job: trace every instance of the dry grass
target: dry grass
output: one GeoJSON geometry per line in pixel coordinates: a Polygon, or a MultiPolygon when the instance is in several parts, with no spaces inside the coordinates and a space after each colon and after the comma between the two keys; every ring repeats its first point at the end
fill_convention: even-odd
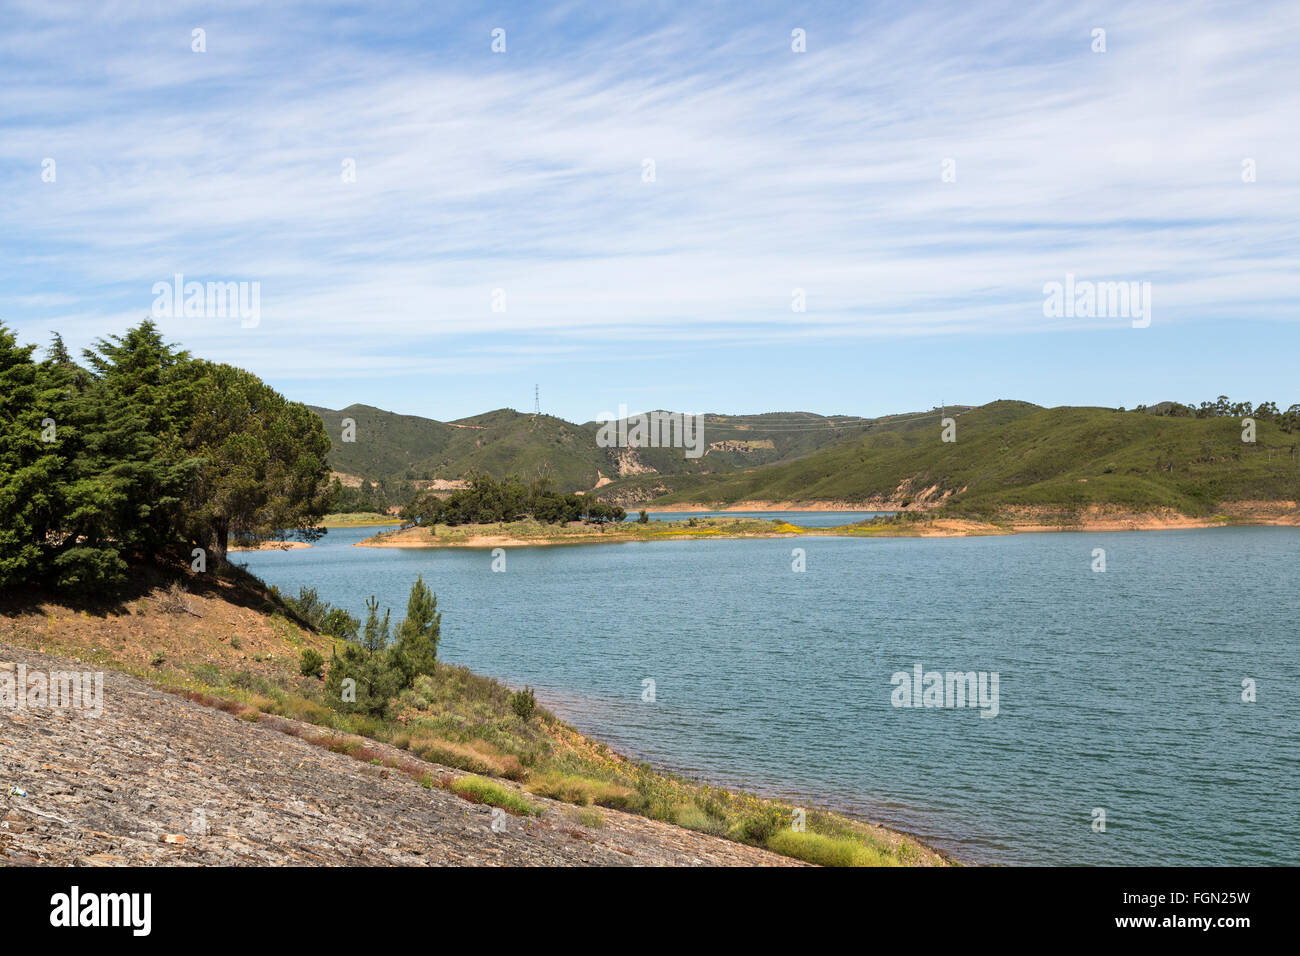
{"type": "Polygon", "coordinates": [[[639,808],[645,802],[635,790],[617,784],[571,774],[552,774],[538,777],[530,781],[526,787],[529,792],[579,806],[585,807],[593,805],[622,810],[639,808]]]}
{"type": "Polygon", "coordinates": [[[523,780],[527,773],[515,756],[493,751],[482,742],[460,743],[433,736],[398,734],[392,741],[395,745],[408,750],[428,762],[436,763],[477,774],[484,774],[514,780],[523,780]]]}

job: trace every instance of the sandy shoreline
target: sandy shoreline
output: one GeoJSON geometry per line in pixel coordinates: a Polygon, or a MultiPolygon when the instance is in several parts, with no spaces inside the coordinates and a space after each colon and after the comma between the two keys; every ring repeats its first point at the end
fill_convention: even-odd
{"type": "MultiPolygon", "coordinates": [[[[826,512],[836,511],[849,512],[889,512],[902,510],[900,503],[887,501],[855,502],[824,500],[823,501],[803,502],[744,501],[714,506],[689,503],[664,505],[653,510],[664,512],[710,512],[722,514],[730,512],[786,512],[793,511],[826,512]]],[[[629,513],[639,508],[628,506],[629,513]]],[[[637,507],[652,510],[643,504],[637,507]]]]}
{"type": "Polygon", "coordinates": [[[229,553],[239,552],[298,549],[311,547],[310,543],[298,541],[264,541],[253,547],[240,547],[232,546],[227,549],[229,553]]]}
{"type": "MultiPolygon", "coordinates": [[[[808,528],[787,525],[769,530],[750,526],[733,530],[713,525],[688,528],[676,523],[660,532],[647,532],[647,526],[636,524],[614,526],[602,533],[517,536],[495,530],[487,535],[470,532],[454,540],[443,535],[431,536],[425,528],[414,527],[364,539],[353,546],[383,548],[520,547],[658,540],[819,537],[957,537],[1059,532],[1101,532],[1178,530],[1234,526],[1300,527],[1300,514],[1294,501],[1240,502],[1221,505],[1221,510],[1210,516],[1190,516],[1169,510],[1133,512],[1096,506],[1079,513],[1065,513],[1051,509],[1021,508],[1007,511],[995,521],[955,517],[918,518],[914,521],[808,528]]],[[[720,515],[718,520],[738,522],[746,520],[720,515]]],[[[770,507],[766,510],[785,511],[789,508],[770,507]]],[[[805,507],[801,510],[835,511],[805,507]]]]}
{"type": "Polygon", "coordinates": [[[482,548],[561,545],[567,544],[614,543],[638,539],[623,535],[595,536],[570,536],[562,538],[517,538],[506,535],[483,535],[464,540],[430,540],[410,536],[387,541],[364,540],[351,545],[355,547],[389,548],[482,548]]]}
{"type": "Polygon", "coordinates": [[[422,529],[412,528],[386,540],[366,539],[356,543],[352,547],[391,548],[479,548],[549,546],[611,543],[651,540],[682,540],[698,538],[726,538],[730,539],[749,538],[808,537],[817,535],[792,532],[757,533],[753,532],[717,533],[705,535],[686,532],[658,534],[653,537],[626,533],[615,533],[531,538],[497,534],[489,535],[475,535],[463,540],[432,539],[428,536],[418,534],[422,529]]]}

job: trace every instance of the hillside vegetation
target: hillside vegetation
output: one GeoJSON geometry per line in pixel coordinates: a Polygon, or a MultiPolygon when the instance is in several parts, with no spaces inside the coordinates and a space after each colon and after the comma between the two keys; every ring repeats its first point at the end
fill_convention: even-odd
{"type": "Polygon", "coordinates": [[[473,803],[488,803],[520,816],[547,815],[552,826],[581,827],[585,832],[627,828],[616,816],[629,814],[815,863],[838,865],[945,865],[941,856],[901,833],[809,807],[806,832],[793,831],[794,808],[790,803],[709,785],[654,770],[586,737],[545,709],[528,687],[517,691],[436,657],[441,614],[431,593],[417,580],[404,618],[389,632],[389,615],[373,605],[367,621],[359,622],[305,590],[296,597],[281,594],[239,569],[228,567],[222,575],[151,572],[137,576],[132,592],[108,604],[82,604],[69,598],[28,594],[0,601],[0,646],[19,646],[132,674],[169,691],[370,764],[376,764],[473,803]],[[343,673],[359,679],[355,701],[341,699],[339,684],[343,673]],[[569,805],[558,818],[549,800],[569,805]]]}
{"type": "Polygon", "coordinates": [[[596,442],[601,422],[576,424],[548,415],[531,415],[504,409],[450,422],[388,412],[367,405],[352,405],[340,411],[314,407],[333,443],[328,458],[334,471],[371,483],[374,505],[404,504],[414,491],[435,480],[466,480],[479,473],[502,479],[513,476],[529,483],[547,477],[560,492],[586,491],[602,481],[634,474],[711,474],[793,460],[824,447],[863,434],[882,423],[920,416],[902,416],[873,420],[846,416],[828,417],[799,411],[743,416],[705,415],[703,432],[705,448],[701,457],[686,457],[682,448],[604,448],[596,442]],[[345,418],[356,423],[352,441],[343,441],[345,418]]]}
{"type": "Polygon", "coordinates": [[[51,586],[73,593],[114,593],[129,584],[128,568],[155,560],[191,562],[196,571],[223,565],[231,540],[257,541],[295,529],[310,537],[331,503],[325,457],[329,444],[319,420],[301,404],[289,401],[246,370],[199,359],[165,341],[154,323],[146,321],[120,335],[96,341],[76,363],[57,334],[41,360],[0,323],[0,587],[51,586]]]}
{"type": "Polygon", "coordinates": [[[685,504],[723,505],[746,501],[870,503],[897,508],[940,506],[957,514],[987,514],[1014,507],[1080,508],[1098,504],[1134,509],[1169,508],[1187,514],[1206,514],[1222,501],[1293,500],[1300,496],[1300,436],[1275,421],[1258,420],[1254,444],[1243,441],[1241,420],[1229,417],[1183,417],[1082,407],[1044,408],[1024,402],[1001,401],[955,414],[955,442],[942,442],[939,414],[904,419],[791,462],[725,475],[632,478],[603,487],[601,496],[626,504],[652,501],[657,508],[685,504]]]}
{"type": "Polygon", "coordinates": [[[416,416],[401,415],[365,405],[352,405],[339,411],[312,407],[322,419],[332,442],[328,461],[335,471],[359,477],[390,491],[389,503],[402,503],[416,487],[415,482],[438,479],[459,480],[481,472],[500,479],[513,474],[530,481],[549,476],[558,488],[568,491],[590,489],[598,480],[598,470],[611,468],[608,456],[595,445],[594,432],[550,416],[531,416],[503,409],[449,423],[416,416]],[[355,441],[343,441],[343,419],[355,422],[355,441]]]}

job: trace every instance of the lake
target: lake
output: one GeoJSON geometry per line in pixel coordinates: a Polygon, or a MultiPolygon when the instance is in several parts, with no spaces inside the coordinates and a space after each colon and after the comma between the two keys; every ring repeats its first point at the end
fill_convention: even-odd
{"type": "Polygon", "coordinates": [[[372,593],[400,619],[417,573],[435,589],[443,616],[440,657],[517,686],[532,684],[542,702],[586,733],[653,764],[709,780],[860,814],[908,831],[968,862],[1019,864],[1300,864],[1300,530],[1280,528],[1226,528],[1151,532],[1031,534],[980,538],[831,538],[667,541],[508,549],[505,574],[492,572],[490,552],[479,549],[375,549],[350,547],[378,528],[335,529],[309,550],[240,553],[235,559],[288,594],[306,585],[360,618],[372,593]],[[998,675],[997,717],[986,718],[979,707],[896,707],[895,673],[910,675],[917,664],[929,671],[998,675]],[[806,551],[806,572],[792,572],[792,548],[806,551]],[[1255,680],[1257,701],[1242,702],[1244,679],[1255,680]],[[1106,571],[1093,571],[1095,548],[1105,549],[1106,571]],[[642,701],[645,679],[654,680],[655,701],[642,701]],[[1105,833],[1093,830],[1095,810],[1105,811],[1105,833]]]}

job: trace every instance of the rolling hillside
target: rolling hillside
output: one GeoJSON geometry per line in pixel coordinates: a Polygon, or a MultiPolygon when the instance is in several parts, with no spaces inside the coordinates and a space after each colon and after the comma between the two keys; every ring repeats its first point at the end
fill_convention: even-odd
{"type": "Polygon", "coordinates": [[[664,475],[725,473],[745,468],[790,461],[839,442],[861,436],[888,419],[866,420],[850,416],[829,417],[801,412],[740,416],[706,414],[703,432],[705,455],[689,459],[680,448],[604,448],[597,446],[598,422],[576,424],[548,415],[533,416],[505,408],[451,422],[393,413],[362,404],[339,410],[312,407],[323,420],[333,443],[329,457],[332,469],[353,478],[414,488],[432,480],[461,480],[480,470],[499,478],[514,474],[529,480],[548,475],[562,491],[584,491],[621,476],[643,474],[664,475]],[[342,442],[342,421],[347,417],[355,421],[355,442],[342,442]]]}
{"type": "Polygon", "coordinates": [[[939,411],[895,415],[872,420],[793,413],[740,416],[705,415],[703,457],[689,458],[678,448],[600,448],[596,442],[598,422],[575,424],[548,415],[533,416],[506,409],[447,423],[357,405],[338,411],[317,408],[334,442],[329,461],[336,471],[412,491],[435,479],[457,480],[481,470],[500,478],[513,473],[529,480],[548,474],[562,491],[598,490],[601,497],[625,506],[724,505],[746,502],[834,502],[894,509],[944,507],[960,514],[986,514],[1012,507],[1078,508],[1097,503],[1132,508],[1170,508],[1186,514],[1203,514],[1221,501],[1290,500],[1300,497],[1300,435],[1260,419],[1256,443],[1243,443],[1239,417],[1174,417],[1157,413],[1164,405],[1136,412],[1092,407],[1045,408],[1025,402],[1001,401],[979,407],[957,406],[946,409],[957,422],[956,442],[942,442],[939,411]],[[344,416],[356,420],[356,442],[338,441],[344,416]]]}
{"type": "Polygon", "coordinates": [[[1137,509],[1165,507],[1189,514],[1203,514],[1222,501],[1293,500],[1300,496],[1300,436],[1261,420],[1255,444],[1243,443],[1241,422],[1234,418],[1178,418],[1100,408],[1044,408],[1024,402],[1002,401],[956,413],[956,442],[941,442],[939,414],[904,418],[871,430],[861,437],[820,450],[794,462],[714,476],[642,476],[610,484],[601,490],[602,497],[627,505],[650,501],[660,508],[678,504],[724,505],[748,501],[860,503],[892,508],[944,506],[954,513],[979,514],[1017,507],[1077,508],[1099,503],[1137,509]]]}
{"type": "Polygon", "coordinates": [[[594,433],[551,416],[529,416],[506,408],[450,423],[414,416],[402,415],[363,405],[352,405],[339,411],[312,407],[325,423],[332,443],[328,461],[335,471],[374,482],[400,483],[415,488],[418,483],[439,479],[458,481],[479,470],[501,477],[512,473],[531,479],[548,475],[564,490],[588,489],[596,483],[598,469],[608,466],[607,456],[594,444],[594,433]],[[343,418],[352,418],[356,422],[355,442],[341,442],[343,418]]]}

